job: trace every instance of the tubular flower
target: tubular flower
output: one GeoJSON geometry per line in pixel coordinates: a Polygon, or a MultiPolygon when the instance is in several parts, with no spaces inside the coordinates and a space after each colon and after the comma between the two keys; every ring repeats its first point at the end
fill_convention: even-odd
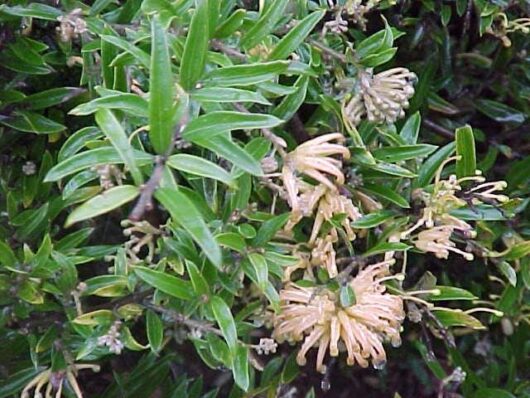
{"type": "Polygon", "coordinates": [[[306,354],[313,347],[318,347],[316,366],[317,371],[325,373],[326,369],[323,363],[327,350],[333,358],[339,355],[339,349],[347,351],[347,362],[350,366],[356,363],[365,368],[371,362],[375,368],[382,368],[386,361],[386,354],[382,343],[389,340],[393,346],[399,346],[401,342],[399,332],[401,324],[405,316],[402,298],[385,293],[385,286],[380,282],[388,273],[390,261],[371,265],[362,271],[349,283],[355,294],[356,302],[348,307],[341,307],[337,294],[325,288],[313,287],[301,287],[290,283],[279,293],[282,301],[281,313],[276,318],[273,336],[278,342],[289,341],[294,342],[304,340],[297,357],[297,363],[302,366],[306,364],[306,354]]]}
{"type": "Polygon", "coordinates": [[[420,232],[414,242],[415,246],[419,249],[426,252],[433,252],[437,258],[447,259],[450,251],[461,255],[466,259],[471,261],[474,257],[473,254],[465,252],[456,248],[456,244],[450,240],[451,235],[454,229],[452,226],[443,225],[441,226],[437,226],[420,232]]]}
{"type": "Polygon", "coordinates": [[[340,155],[348,160],[350,153],[346,147],[340,144],[332,143],[330,141],[344,141],[343,135],[339,133],[331,133],[310,140],[300,145],[293,151],[286,156],[282,170],[282,177],[289,204],[295,213],[300,211],[299,197],[300,181],[297,177],[297,174],[302,174],[313,179],[332,190],[337,190],[335,184],[343,185],[345,178],[341,170],[342,162],[343,161],[330,157],[334,155],[340,155]],[[330,181],[330,176],[335,177],[335,181],[330,181]]]}
{"type": "Polygon", "coordinates": [[[367,117],[370,122],[383,123],[393,123],[398,119],[404,117],[404,109],[408,108],[409,104],[408,100],[414,95],[414,89],[413,85],[417,79],[416,75],[405,68],[395,68],[373,75],[373,68],[361,71],[359,75],[359,91],[350,101],[346,106],[345,110],[347,115],[353,124],[359,124],[362,114],[366,113],[367,117]]]}
{"type": "Polygon", "coordinates": [[[65,370],[53,372],[49,369],[43,371],[33,378],[25,387],[21,394],[21,398],[30,398],[30,391],[34,388],[33,398],[42,398],[43,396],[41,392],[45,385],[46,386],[44,398],[58,398],[62,397],[63,384],[66,379],[75,394],[76,398],[84,398],[76,378],[77,374],[79,370],[90,369],[95,372],[99,372],[100,368],[98,365],[86,364],[73,364],[68,366],[65,370]]]}
{"type": "MultiPolygon", "coordinates": [[[[351,241],[355,239],[355,234],[351,228],[350,223],[358,219],[362,216],[358,208],[352,203],[351,199],[339,194],[338,192],[328,190],[320,199],[318,203],[318,208],[309,242],[310,244],[314,243],[324,222],[329,221],[336,215],[340,214],[344,214],[347,216],[340,222],[346,232],[348,239],[351,241]]],[[[332,228],[331,233],[336,241],[338,238],[336,228],[332,228]]]]}
{"type": "Polygon", "coordinates": [[[455,249],[455,244],[450,239],[451,233],[458,231],[467,237],[473,238],[476,234],[471,225],[450,214],[454,210],[466,206],[467,202],[460,197],[465,197],[474,205],[485,203],[502,203],[508,200],[507,196],[495,192],[506,188],[506,182],[502,181],[490,182],[485,182],[485,178],[477,170],[476,175],[460,178],[451,174],[447,180],[441,180],[441,173],[444,165],[457,158],[453,157],[446,160],[439,168],[436,175],[432,193],[422,192],[421,198],[425,205],[422,215],[412,227],[401,233],[401,239],[405,239],[420,227],[425,226],[427,230],[420,232],[414,242],[417,248],[426,251],[434,252],[438,258],[447,258],[449,250],[457,253],[469,260],[474,259],[471,254],[455,249]],[[465,189],[461,186],[465,182],[474,184],[470,187],[465,189]]]}
{"type": "Polygon", "coordinates": [[[332,235],[329,235],[324,238],[320,238],[316,239],[315,246],[312,251],[311,264],[315,266],[325,267],[328,273],[331,278],[337,276],[338,272],[336,262],[336,253],[334,249],[333,244],[336,240],[332,235]]]}

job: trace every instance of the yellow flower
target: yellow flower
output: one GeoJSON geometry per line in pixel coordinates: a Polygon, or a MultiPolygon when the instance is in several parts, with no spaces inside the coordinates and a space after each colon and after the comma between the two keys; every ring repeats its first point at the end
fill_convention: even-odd
{"type": "Polygon", "coordinates": [[[294,284],[287,284],[285,289],[279,293],[282,301],[281,312],[276,318],[273,336],[279,343],[287,340],[293,342],[304,340],[297,356],[297,363],[301,366],[306,365],[306,354],[313,347],[318,347],[316,366],[317,371],[325,372],[326,368],[323,363],[327,350],[334,357],[338,356],[343,343],[347,355],[347,365],[358,364],[365,368],[371,362],[375,368],[382,368],[386,361],[386,355],[382,342],[389,341],[395,346],[399,346],[401,342],[399,331],[404,318],[403,303],[401,297],[386,294],[382,279],[389,273],[388,268],[392,261],[370,265],[361,272],[349,283],[355,295],[355,303],[347,307],[341,307],[337,294],[325,288],[315,287],[301,287],[294,284]]]}
{"type": "Polygon", "coordinates": [[[331,235],[329,235],[324,238],[320,238],[316,239],[315,246],[312,251],[311,255],[311,264],[317,266],[326,268],[328,273],[331,278],[334,278],[338,273],[336,262],[336,253],[333,246],[333,242],[337,240],[331,235]]]}
{"type": "Polygon", "coordinates": [[[98,365],[86,364],[73,364],[68,366],[65,370],[52,372],[52,370],[48,369],[41,372],[28,383],[22,391],[21,398],[30,398],[30,392],[34,387],[35,389],[33,397],[38,398],[44,397],[41,392],[45,385],[46,387],[44,398],[58,398],[62,397],[63,384],[66,379],[75,394],[76,398],[83,398],[81,390],[77,382],[76,377],[79,370],[90,369],[95,372],[99,372],[100,368],[98,365]],[[54,395],[51,395],[54,393],[53,389],[57,389],[54,395]]]}
{"type": "Polygon", "coordinates": [[[331,133],[310,140],[300,145],[285,157],[282,172],[282,178],[287,194],[287,199],[294,212],[300,211],[300,206],[298,194],[300,189],[301,182],[297,175],[304,175],[313,179],[332,190],[337,189],[335,184],[342,185],[344,182],[344,175],[341,170],[343,161],[330,157],[334,155],[340,155],[347,160],[350,156],[349,150],[343,145],[331,143],[331,141],[344,141],[343,135],[339,133],[331,133]],[[330,180],[330,176],[335,177],[335,181],[330,180]]]}

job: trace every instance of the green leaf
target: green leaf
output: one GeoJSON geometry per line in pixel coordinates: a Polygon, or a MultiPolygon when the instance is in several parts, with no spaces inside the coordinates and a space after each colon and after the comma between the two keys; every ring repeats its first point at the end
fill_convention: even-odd
{"type": "Polygon", "coordinates": [[[373,68],[383,64],[389,61],[393,58],[397,51],[397,47],[393,47],[378,53],[369,55],[362,59],[362,63],[365,67],[369,67],[373,68]]]}
{"type": "Polygon", "coordinates": [[[506,220],[507,216],[498,208],[493,206],[482,205],[478,205],[471,208],[467,208],[467,207],[456,209],[450,212],[451,215],[456,217],[462,220],[469,221],[469,220],[476,221],[499,221],[506,220]]]}
{"type": "Polygon", "coordinates": [[[366,257],[391,251],[406,251],[413,247],[401,242],[382,242],[377,244],[366,252],[365,252],[363,256],[366,257]]]}
{"type": "Polygon", "coordinates": [[[459,309],[439,308],[435,308],[431,310],[433,313],[443,326],[448,327],[460,326],[461,327],[467,327],[476,330],[481,330],[486,329],[479,320],[472,316],[466,313],[459,309]]]}
{"type": "Polygon", "coordinates": [[[122,94],[114,95],[98,98],[86,103],[79,105],[70,111],[70,114],[79,116],[91,114],[101,109],[114,109],[119,110],[131,115],[141,117],[149,117],[148,106],[149,106],[147,101],[138,95],[127,93],[122,94]]]}
{"type": "Polygon", "coordinates": [[[284,122],[273,115],[236,112],[228,111],[215,111],[199,117],[193,120],[187,125],[182,134],[183,138],[193,142],[197,139],[206,139],[216,135],[225,133],[227,131],[244,129],[272,128],[284,122]]]}
{"type": "Polygon", "coordinates": [[[248,32],[245,33],[241,41],[241,45],[246,48],[254,47],[258,43],[275,28],[276,25],[283,16],[284,18],[284,12],[289,1],[290,0],[276,0],[276,1],[269,3],[264,12],[260,16],[260,17],[248,32]]]}
{"type": "Polygon", "coordinates": [[[146,267],[139,266],[135,266],[134,271],[137,276],[145,282],[164,293],[182,300],[191,300],[195,297],[193,293],[193,288],[190,282],[160,271],[156,271],[146,267]]]}
{"type": "Polygon", "coordinates": [[[295,50],[300,46],[325,14],[325,10],[319,10],[310,14],[301,21],[293,28],[277,43],[272,52],[268,55],[268,60],[278,60],[286,58],[295,50]]]}
{"type": "Polygon", "coordinates": [[[192,261],[186,260],[185,262],[188,273],[193,286],[195,291],[199,295],[209,295],[210,289],[208,283],[198,268],[192,261]]]}
{"type": "Polygon", "coordinates": [[[424,187],[428,185],[434,177],[437,171],[443,162],[445,160],[452,155],[455,150],[455,143],[453,142],[448,144],[441,148],[432,155],[425,161],[421,167],[418,172],[418,177],[416,180],[414,185],[418,187],[424,187]]]}
{"type": "Polygon", "coordinates": [[[368,167],[386,174],[402,177],[411,178],[416,177],[416,174],[405,168],[395,164],[387,163],[380,161],[374,165],[368,167]]]}
{"type": "Polygon", "coordinates": [[[510,284],[514,287],[517,285],[517,274],[514,268],[506,261],[503,261],[497,264],[497,268],[498,268],[500,273],[507,279],[510,284]]]}
{"type": "Polygon", "coordinates": [[[519,242],[518,242],[511,247],[508,253],[504,256],[505,260],[511,261],[526,257],[530,255],[530,240],[519,242]]]}
{"type": "Polygon", "coordinates": [[[200,146],[208,149],[231,162],[239,168],[253,175],[259,176],[263,175],[260,163],[246,151],[233,142],[231,139],[223,135],[218,135],[208,138],[202,138],[196,139],[194,143],[200,146]]]}
{"type": "Polygon", "coordinates": [[[215,236],[216,240],[222,246],[224,246],[241,253],[246,249],[246,244],[244,239],[238,233],[228,232],[226,233],[222,233],[215,236]]]}
{"type": "Polygon", "coordinates": [[[47,90],[26,97],[19,103],[24,105],[25,109],[35,110],[39,110],[43,109],[66,102],[75,97],[85,92],[86,89],[74,87],[63,87],[59,88],[55,88],[47,90]]]}
{"type": "Polygon", "coordinates": [[[498,388],[479,388],[472,396],[472,398],[516,398],[516,396],[509,392],[509,391],[498,388]]]}
{"type": "Polygon", "coordinates": [[[62,15],[62,12],[58,8],[49,6],[45,4],[35,3],[31,3],[26,6],[8,6],[4,4],[0,6],[0,13],[4,13],[15,16],[23,17],[27,17],[48,20],[56,22],[58,17],[62,15]]]}
{"type": "Polygon", "coordinates": [[[276,216],[264,222],[257,232],[257,236],[253,241],[253,246],[258,247],[262,247],[272,239],[278,230],[279,230],[283,227],[289,218],[289,213],[285,213],[276,216]]]}
{"type": "Polygon", "coordinates": [[[248,347],[242,345],[238,345],[235,354],[233,355],[233,359],[232,370],[234,378],[235,383],[244,391],[248,391],[250,384],[248,352],[249,351],[248,347]]]}
{"type": "Polygon", "coordinates": [[[283,120],[290,120],[292,117],[298,110],[305,100],[309,81],[309,76],[305,75],[299,76],[294,85],[297,89],[294,93],[287,95],[278,106],[274,109],[273,114],[283,120]]]}
{"type": "Polygon", "coordinates": [[[472,128],[467,125],[456,129],[455,137],[456,143],[456,154],[461,157],[456,162],[456,173],[458,178],[469,176],[474,176],[476,171],[476,160],[475,141],[472,128]]]}
{"type": "Polygon", "coordinates": [[[350,307],[356,304],[356,300],[355,293],[351,286],[348,284],[344,286],[341,286],[339,295],[340,301],[341,306],[344,308],[350,307]]]}
{"type": "Polygon", "coordinates": [[[368,214],[351,223],[352,228],[365,229],[372,228],[381,224],[391,218],[395,215],[392,211],[386,210],[382,210],[377,212],[368,214]]]}
{"type": "Polygon", "coordinates": [[[275,61],[271,62],[250,64],[231,66],[216,69],[208,73],[203,80],[204,85],[221,87],[240,86],[245,86],[252,85],[274,79],[276,77],[283,72],[287,70],[289,63],[288,61],[275,61]]]}
{"type": "Polygon", "coordinates": [[[103,297],[117,297],[122,296],[126,293],[128,282],[127,277],[123,275],[101,275],[87,279],[83,282],[88,286],[83,292],[83,295],[93,295],[103,297]]]}
{"type": "Polygon", "coordinates": [[[500,123],[517,124],[523,123],[526,119],[526,115],[520,111],[516,109],[510,107],[502,103],[491,100],[483,99],[479,99],[474,102],[475,107],[483,114],[500,123]]]}
{"type": "Polygon", "coordinates": [[[109,35],[100,35],[100,38],[106,42],[110,43],[119,48],[130,54],[135,59],[146,68],[150,68],[150,58],[149,54],[132,44],[125,40],[115,36],[109,35]]]}
{"type": "Polygon", "coordinates": [[[171,63],[166,33],[159,21],[159,17],[155,16],[152,20],[152,44],[151,63],[149,109],[149,136],[151,144],[157,153],[162,154],[166,152],[171,144],[173,135],[174,119],[173,105],[174,97],[174,86],[171,68],[171,63]]]}
{"type": "Polygon", "coordinates": [[[136,162],[135,154],[127,136],[120,123],[111,111],[107,109],[102,109],[97,112],[95,118],[98,125],[117,151],[124,163],[130,171],[135,182],[135,184],[140,185],[143,183],[143,176],[136,162]]]}
{"type": "Polygon", "coordinates": [[[128,185],[122,185],[111,188],[103,193],[92,198],[75,209],[68,217],[65,223],[65,227],[68,227],[77,222],[93,218],[97,216],[108,212],[122,206],[122,205],[131,201],[139,194],[139,187],[128,185]]]}
{"type": "Polygon", "coordinates": [[[0,241],[0,264],[4,266],[11,267],[12,267],[17,263],[17,259],[14,253],[10,247],[4,242],[0,241]]]}
{"type": "Polygon", "coordinates": [[[197,156],[185,154],[178,154],[168,157],[167,164],[172,168],[189,173],[218,180],[230,186],[234,184],[232,177],[227,171],[214,163],[197,156]]]}
{"type": "Polygon", "coordinates": [[[7,126],[20,131],[39,134],[51,134],[60,132],[66,129],[65,126],[54,121],[37,113],[26,111],[19,111],[21,110],[13,112],[12,116],[4,118],[0,117],[0,124],[7,126]]]}
{"type": "Polygon", "coordinates": [[[372,153],[375,158],[383,161],[392,163],[396,162],[424,157],[430,154],[436,150],[438,146],[426,144],[417,144],[415,145],[405,145],[394,147],[386,147],[375,149],[372,153]]]}
{"type": "Polygon", "coordinates": [[[190,199],[182,192],[177,190],[166,188],[161,188],[156,191],[155,196],[169,212],[172,219],[188,232],[197,243],[201,247],[208,258],[216,267],[220,267],[222,261],[221,250],[207,226],[200,213],[190,199]]]}
{"type": "Polygon", "coordinates": [[[75,324],[80,325],[95,326],[101,324],[107,324],[114,318],[113,312],[109,310],[104,309],[102,310],[98,310],[83,314],[75,318],[72,322],[75,324]]]}
{"type": "Polygon", "coordinates": [[[201,77],[204,71],[208,47],[209,31],[209,4],[208,0],[196,0],[197,7],[191,21],[184,48],[180,70],[180,83],[184,89],[188,91],[194,88],[197,82],[201,77]]]}
{"type": "Polygon", "coordinates": [[[416,144],[418,137],[421,124],[421,116],[419,112],[415,112],[412,116],[409,117],[403,126],[400,132],[400,136],[407,144],[412,145],[416,144]]]}
{"type": "Polygon", "coordinates": [[[362,60],[367,57],[386,50],[392,46],[395,35],[397,38],[397,30],[395,30],[389,26],[386,20],[384,20],[385,24],[385,29],[377,32],[376,33],[361,41],[356,47],[355,52],[358,58],[362,60]]]}
{"type": "Polygon", "coordinates": [[[162,346],[164,329],[163,328],[163,324],[159,316],[154,312],[150,310],[147,310],[146,315],[146,328],[149,345],[152,351],[156,353],[159,352],[162,346]]]}
{"type": "Polygon", "coordinates": [[[242,9],[236,9],[230,17],[217,28],[213,36],[217,38],[224,38],[229,36],[233,34],[242,24],[247,14],[246,10],[242,9]]]}
{"type": "Polygon", "coordinates": [[[230,309],[223,299],[219,296],[212,296],[209,303],[214,316],[220,328],[224,338],[227,343],[232,355],[236,354],[238,344],[237,343],[237,332],[235,322],[230,309]]]}
{"type": "MultiPolygon", "coordinates": [[[[45,370],[45,367],[32,367],[30,368],[24,369],[10,375],[6,378],[3,378],[2,385],[0,385],[0,398],[5,398],[15,396],[19,394],[20,392],[32,379],[45,370]]],[[[0,13],[1,11],[3,6],[0,6],[0,13]]]]}
{"type": "Polygon", "coordinates": [[[269,105],[271,104],[261,93],[240,89],[216,87],[206,87],[191,93],[191,97],[197,101],[202,102],[213,102],[217,103],[228,102],[248,102],[257,103],[265,105],[269,105]]]}
{"type": "Polygon", "coordinates": [[[58,162],[61,162],[66,159],[74,155],[81,149],[85,146],[86,142],[97,139],[103,136],[103,134],[98,128],[94,127],[86,127],[77,131],[73,134],[66,140],[61,148],[57,157],[58,162]]]}
{"type": "Polygon", "coordinates": [[[438,294],[430,294],[425,298],[429,301],[436,301],[459,300],[475,300],[478,298],[470,292],[464,289],[459,288],[450,286],[436,286],[432,289],[438,289],[441,292],[438,294]]]}
{"type": "MultiPolygon", "coordinates": [[[[123,163],[122,158],[116,149],[112,147],[102,147],[86,151],[67,158],[53,167],[47,174],[43,182],[53,182],[87,168],[104,164],[118,164],[123,163]]],[[[137,166],[141,166],[151,164],[153,160],[153,156],[145,152],[133,149],[133,153],[137,166]]]]}
{"type": "Polygon", "coordinates": [[[256,253],[252,253],[248,256],[250,261],[250,262],[253,267],[254,268],[258,286],[264,291],[268,282],[268,266],[265,258],[260,254],[256,253]]]}
{"type": "Polygon", "coordinates": [[[408,201],[396,192],[393,190],[383,185],[365,182],[360,191],[365,191],[371,194],[378,196],[391,202],[403,208],[410,208],[408,201]]]}

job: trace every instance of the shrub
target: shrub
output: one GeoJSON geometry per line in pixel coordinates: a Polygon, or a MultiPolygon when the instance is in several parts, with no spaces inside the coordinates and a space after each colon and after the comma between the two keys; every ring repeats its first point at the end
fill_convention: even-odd
{"type": "Polygon", "coordinates": [[[530,62],[528,56],[528,3],[497,1],[323,1],[147,0],[43,1],[7,0],[0,7],[0,218],[0,345],[0,396],[184,397],[335,396],[474,397],[529,397],[530,252],[528,202],[530,62]]]}

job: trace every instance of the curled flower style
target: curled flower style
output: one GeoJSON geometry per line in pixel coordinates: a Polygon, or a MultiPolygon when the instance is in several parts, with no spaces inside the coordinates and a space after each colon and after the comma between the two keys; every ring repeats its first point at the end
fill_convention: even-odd
{"type": "Polygon", "coordinates": [[[73,364],[68,366],[65,370],[57,371],[52,371],[51,369],[47,369],[41,372],[31,380],[22,391],[21,398],[29,398],[31,389],[35,389],[33,396],[35,398],[43,398],[42,389],[46,386],[44,397],[49,398],[53,397],[58,398],[62,397],[63,385],[66,379],[75,394],[76,398],[84,398],[76,378],[78,371],[86,369],[90,369],[95,372],[99,372],[100,368],[98,365],[88,364],[73,364]]]}
{"type": "Polygon", "coordinates": [[[282,178],[287,194],[287,199],[294,212],[300,211],[300,205],[298,195],[300,188],[300,179],[296,176],[299,174],[304,175],[313,179],[332,190],[336,190],[336,184],[343,185],[345,178],[341,170],[342,162],[343,161],[330,157],[334,155],[340,155],[347,160],[350,156],[349,150],[341,144],[331,143],[335,141],[341,142],[345,139],[341,133],[331,133],[310,140],[300,145],[286,156],[282,170],[282,178]],[[335,177],[335,181],[330,180],[330,176],[335,177]]]}
{"type": "MultiPolygon", "coordinates": [[[[362,216],[359,210],[350,199],[333,191],[328,190],[320,199],[318,203],[318,208],[309,242],[310,244],[314,243],[324,222],[329,221],[336,215],[340,214],[344,214],[347,216],[340,222],[346,232],[347,238],[351,241],[355,239],[355,234],[351,228],[350,223],[362,217],[362,216]]],[[[338,239],[337,230],[332,227],[331,232],[334,239],[338,239]]]]}
{"type": "Polygon", "coordinates": [[[452,226],[444,225],[438,226],[420,232],[414,242],[415,246],[421,251],[434,253],[436,257],[446,259],[447,259],[450,251],[461,255],[466,259],[470,261],[474,258],[473,254],[465,252],[456,248],[456,244],[450,240],[451,235],[454,229],[452,226]]]}
{"type": "Polygon", "coordinates": [[[450,239],[451,234],[456,231],[469,238],[474,238],[476,234],[471,225],[450,214],[454,210],[466,206],[467,202],[463,198],[475,205],[486,203],[494,204],[503,203],[510,199],[506,196],[496,192],[506,187],[506,182],[502,181],[490,182],[485,182],[485,178],[477,170],[476,175],[459,178],[451,174],[447,180],[441,180],[441,173],[444,166],[458,157],[453,157],[448,159],[441,165],[436,174],[432,193],[422,191],[420,196],[425,205],[420,218],[411,228],[401,233],[401,239],[405,239],[420,227],[425,226],[427,230],[420,232],[414,242],[417,248],[425,251],[434,252],[438,258],[447,258],[449,251],[457,253],[469,260],[473,259],[473,255],[461,251],[455,248],[455,244],[450,239]],[[471,184],[469,188],[463,188],[463,183],[471,184]]]}
{"type": "Polygon", "coordinates": [[[409,100],[414,94],[414,88],[413,86],[417,79],[416,75],[405,68],[395,68],[373,75],[372,67],[359,73],[359,91],[347,104],[344,109],[345,116],[355,125],[359,123],[362,116],[366,113],[367,117],[370,122],[383,123],[393,123],[398,119],[404,117],[405,113],[404,110],[408,108],[409,104],[409,100]]]}
{"type": "Polygon", "coordinates": [[[306,354],[313,347],[318,347],[316,366],[317,371],[325,372],[326,368],[323,362],[328,349],[331,356],[337,357],[340,349],[347,350],[347,362],[350,366],[356,363],[365,368],[371,362],[375,368],[382,368],[386,361],[386,354],[383,345],[383,341],[390,341],[394,347],[402,344],[399,332],[404,315],[402,298],[385,293],[385,286],[381,283],[389,273],[388,267],[394,261],[388,261],[372,265],[363,270],[349,283],[355,295],[355,303],[347,307],[342,307],[336,293],[325,288],[315,287],[301,287],[294,284],[287,284],[285,289],[279,293],[282,301],[281,312],[276,318],[273,336],[278,342],[289,341],[294,342],[304,340],[297,356],[297,363],[302,366],[306,364],[306,354]]]}
{"type": "Polygon", "coordinates": [[[116,321],[110,328],[106,334],[99,337],[97,341],[98,346],[107,346],[110,352],[119,355],[122,351],[124,347],[124,343],[120,339],[120,333],[119,331],[121,327],[121,321],[116,321]]]}
{"type": "Polygon", "coordinates": [[[333,242],[337,240],[331,235],[329,235],[324,238],[320,238],[316,239],[315,246],[312,251],[311,256],[311,265],[325,267],[330,277],[336,277],[338,273],[336,262],[336,253],[333,246],[333,242]]]}

